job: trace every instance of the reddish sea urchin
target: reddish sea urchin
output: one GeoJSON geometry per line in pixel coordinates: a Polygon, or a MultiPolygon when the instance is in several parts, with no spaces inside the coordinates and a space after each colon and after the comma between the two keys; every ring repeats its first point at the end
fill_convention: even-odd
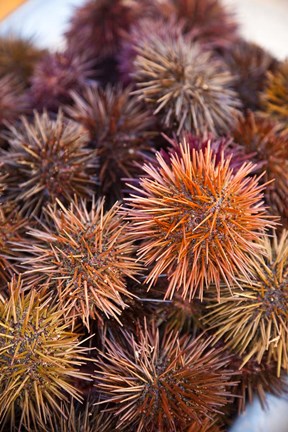
{"type": "Polygon", "coordinates": [[[227,369],[228,360],[221,350],[209,350],[210,339],[201,338],[193,339],[186,335],[181,338],[174,332],[160,336],[159,332],[154,326],[148,327],[144,325],[137,338],[127,331],[122,331],[122,338],[117,340],[113,338],[106,341],[106,351],[99,353],[99,359],[96,364],[96,383],[103,401],[111,403],[111,407],[108,411],[113,412],[118,421],[115,429],[124,430],[127,425],[133,430],[149,432],[155,431],[164,432],[169,431],[174,432],[188,429],[192,422],[200,424],[207,419],[211,419],[216,414],[228,403],[230,397],[231,381],[231,371],[227,369]]]}
{"type": "Polygon", "coordinates": [[[169,13],[175,15],[177,19],[183,22],[186,32],[190,32],[202,43],[214,48],[217,47],[229,46],[234,42],[237,37],[237,25],[231,12],[218,0],[165,0],[163,3],[171,6],[169,13]]]}
{"type": "Polygon", "coordinates": [[[282,131],[281,125],[272,120],[256,114],[249,111],[245,117],[240,117],[235,128],[232,132],[235,142],[241,145],[245,154],[252,156],[252,160],[255,164],[255,173],[259,173],[265,170],[265,174],[262,178],[261,182],[270,182],[265,191],[265,199],[270,207],[270,211],[277,215],[283,216],[282,222],[288,219],[288,132],[282,131]]]}
{"type": "Polygon", "coordinates": [[[66,33],[68,45],[74,52],[80,53],[89,51],[91,54],[91,58],[107,57],[116,54],[121,42],[123,34],[128,31],[132,23],[134,23],[138,15],[140,6],[133,0],[128,1],[124,0],[87,0],[78,10],[71,20],[70,27],[66,33]]]}
{"type": "Polygon", "coordinates": [[[238,404],[238,414],[246,410],[248,404],[252,404],[254,398],[258,397],[261,405],[263,409],[268,408],[267,393],[280,397],[288,392],[288,386],[285,377],[285,371],[279,378],[277,375],[277,363],[271,359],[268,361],[264,361],[260,364],[254,359],[250,359],[243,367],[241,357],[234,354],[229,365],[235,372],[239,380],[239,384],[233,388],[233,392],[236,396],[238,404]]]}
{"type": "Polygon", "coordinates": [[[260,231],[274,224],[262,203],[264,185],[258,185],[258,178],[246,177],[254,168],[251,163],[245,164],[234,174],[229,167],[230,161],[222,159],[218,164],[209,146],[203,151],[191,151],[186,141],[180,144],[179,155],[175,152],[168,164],[159,152],[157,156],[157,164],[143,166],[147,177],[140,178],[140,188],[133,187],[137,192],[127,199],[130,205],[129,214],[131,235],[142,242],[139,247],[139,256],[150,269],[147,278],[149,285],[155,284],[161,274],[166,273],[170,280],[165,297],[172,298],[175,291],[180,290],[184,298],[193,298],[197,292],[202,299],[204,288],[214,283],[216,287],[218,300],[220,296],[220,284],[221,278],[230,286],[239,272],[249,279],[249,262],[247,252],[257,252],[260,246],[255,243],[260,231]]]}

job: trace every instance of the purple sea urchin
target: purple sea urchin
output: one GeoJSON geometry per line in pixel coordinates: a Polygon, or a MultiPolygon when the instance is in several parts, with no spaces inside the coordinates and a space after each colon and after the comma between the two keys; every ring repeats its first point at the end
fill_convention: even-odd
{"type": "Polygon", "coordinates": [[[35,68],[34,73],[31,79],[31,88],[30,93],[31,105],[38,110],[43,110],[43,109],[55,111],[63,104],[71,102],[70,91],[76,91],[85,87],[91,74],[91,62],[87,60],[85,54],[77,55],[71,51],[67,50],[63,52],[49,53],[45,55],[35,68]]]}
{"type": "MultiPolygon", "coordinates": [[[[200,136],[194,135],[188,132],[184,132],[181,136],[180,141],[185,141],[189,147],[192,155],[193,150],[200,151],[205,151],[210,146],[211,151],[215,157],[216,164],[220,163],[223,158],[230,161],[230,167],[235,173],[243,164],[243,163],[248,161],[256,155],[244,150],[240,144],[236,144],[231,137],[215,137],[211,134],[205,134],[205,136],[200,136]]],[[[165,151],[161,151],[163,158],[168,161],[167,156],[170,159],[174,153],[180,154],[179,140],[166,137],[171,146],[165,151]]]]}

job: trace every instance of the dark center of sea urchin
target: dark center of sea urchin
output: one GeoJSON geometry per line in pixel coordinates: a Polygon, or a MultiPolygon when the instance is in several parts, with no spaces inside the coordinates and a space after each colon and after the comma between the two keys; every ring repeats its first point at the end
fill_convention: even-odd
{"type": "Polygon", "coordinates": [[[68,180],[71,175],[70,168],[69,166],[65,167],[65,150],[54,155],[52,151],[49,155],[46,152],[41,156],[42,160],[41,166],[39,167],[41,182],[46,191],[45,191],[48,196],[61,194],[63,190],[63,186],[68,180]]]}
{"type": "MultiPolygon", "coordinates": [[[[202,234],[205,238],[199,248],[201,249],[205,248],[205,244],[209,241],[209,248],[217,248],[218,240],[222,242],[228,237],[227,226],[233,228],[237,220],[238,214],[235,210],[235,204],[232,198],[226,194],[226,187],[212,195],[209,189],[199,184],[195,184],[195,188],[193,192],[187,190],[183,184],[180,197],[178,190],[175,194],[175,200],[174,205],[179,208],[179,214],[168,219],[167,229],[171,242],[175,241],[179,243],[183,238],[183,227],[187,233],[202,234]],[[186,209],[183,205],[183,196],[187,204],[186,209]],[[177,205],[177,194],[180,199],[177,205]],[[173,230],[170,230],[171,225],[175,227],[173,230]],[[197,200],[197,191],[200,197],[197,200]]],[[[196,245],[200,240],[196,237],[191,239],[190,246],[196,245]]],[[[194,259],[194,254],[191,247],[191,258],[194,259]]],[[[174,197],[171,199],[174,201],[174,197]]]]}
{"type": "Polygon", "coordinates": [[[273,318],[273,314],[278,317],[282,316],[286,319],[287,318],[288,302],[288,278],[287,278],[276,287],[272,288],[271,286],[264,288],[263,293],[259,293],[257,299],[261,303],[261,307],[263,310],[267,318],[273,318]]]}
{"type": "MultiPolygon", "coordinates": [[[[47,329],[41,322],[39,318],[37,329],[34,324],[30,322],[27,313],[25,313],[15,322],[9,322],[9,335],[10,343],[1,355],[1,363],[16,367],[17,363],[20,367],[25,364],[25,374],[19,375],[20,380],[26,382],[25,387],[27,388],[32,387],[34,381],[37,381],[37,385],[41,385],[41,381],[45,382],[41,379],[41,375],[38,370],[42,366],[47,366],[43,353],[43,349],[46,355],[53,354],[51,353],[47,344],[43,344],[44,341],[51,338],[47,329]],[[23,328],[25,328],[25,332],[23,332],[23,328]],[[27,374],[28,376],[28,383],[27,380],[27,374]]],[[[16,310],[16,316],[21,316],[22,312],[18,307],[16,310]]],[[[8,343],[5,339],[0,337],[0,343],[2,338],[3,340],[2,344],[8,343]]]]}
{"type": "Polygon", "coordinates": [[[119,272],[115,267],[115,262],[119,261],[118,256],[118,252],[112,248],[105,245],[105,237],[103,245],[96,245],[94,241],[95,237],[95,232],[90,235],[79,235],[73,242],[63,245],[59,242],[55,245],[57,249],[61,250],[61,260],[57,263],[61,268],[61,272],[75,276],[75,271],[80,277],[83,276],[88,281],[90,280],[95,282],[99,279],[103,271],[107,270],[111,273],[116,273],[120,276],[119,272]],[[89,268],[93,273],[93,277],[89,278],[89,268]],[[97,270],[102,272],[97,274],[97,270]]]}

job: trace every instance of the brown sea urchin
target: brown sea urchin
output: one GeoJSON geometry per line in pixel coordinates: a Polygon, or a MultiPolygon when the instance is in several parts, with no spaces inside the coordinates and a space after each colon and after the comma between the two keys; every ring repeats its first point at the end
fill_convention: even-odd
{"type": "Polygon", "coordinates": [[[130,96],[131,88],[122,89],[122,86],[110,87],[103,89],[92,86],[88,87],[80,94],[73,92],[72,97],[74,103],[72,107],[67,108],[67,113],[76,121],[83,125],[89,134],[92,146],[95,148],[99,161],[99,176],[101,189],[104,194],[109,192],[119,196],[121,189],[121,178],[132,178],[139,173],[136,163],[142,165],[146,154],[151,154],[152,146],[150,138],[153,134],[154,121],[152,115],[144,109],[135,96],[130,96]]]}
{"type": "Polygon", "coordinates": [[[92,202],[92,208],[88,211],[86,201],[72,202],[68,209],[59,203],[59,208],[50,208],[50,216],[55,226],[55,231],[48,228],[44,231],[36,230],[31,230],[31,234],[35,239],[33,246],[28,246],[27,251],[32,254],[32,258],[28,258],[24,264],[32,270],[26,273],[33,275],[32,283],[44,284],[49,283],[56,286],[60,302],[67,314],[75,318],[80,317],[89,329],[89,317],[96,318],[102,314],[108,317],[112,316],[117,319],[126,305],[124,300],[125,296],[129,297],[133,296],[127,289],[125,277],[135,277],[140,268],[133,257],[134,247],[128,236],[127,225],[119,214],[120,205],[116,203],[110,210],[105,213],[104,208],[104,199],[92,202]]]}
{"type": "Polygon", "coordinates": [[[239,39],[238,41],[233,43],[228,49],[223,51],[223,57],[229,69],[235,78],[234,87],[238,94],[242,102],[245,109],[250,109],[255,110],[260,109],[260,95],[266,83],[266,75],[268,71],[272,71],[276,69],[277,61],[271,54],[258,45],[254,43],[239,39]]]}
{"type": "Polygon", "coordinates": [[[64,403],[62,409],[64,415],[59,418],[52,415],[45,426],[32,431],[30,432],[111,432],[115,430],[113,414],[104,412],[100,412],[100,407],[93,405],[96,401],[89,397],[84,406],[78,403],[74,404],[73,399],[66,403],[64,403]]]}
{"type": "Polygon", "coordinates": [[[19,84],[10,74],[0,78],[0,127],[2,127],[8,123],[13,123],[20,115],[24,113],[27,108],[27,100],[22,91],[24,90],[22,88],[19,84]]]}
{"type": "Polygon", "coordinates": [[[14,274],[17,273],[17,265],[15,268],[15,263],[14,259],[17,258],[17,254],[13,250],[15,243],[23,241],[23,236],[27,227],[27,220],[21,217],[21,215],[15,209],[11,210],[2,206],[0,209],[0,286],[4,281],[9,282],[14,274]]]}
{"type": "Polygon", "coordinates": [[[175,153],[167,164],[159,152],[157,156],[157,164],[144,166],[146,177],[141,178],[139,188],[135,187],[136,193],[127,199],[131,206],[129,213],[131,232],[135,239],[143,241],[139,247],[139,256],[150,269],[146,280],[150,286],[155,283],[160,275],[166,273],[169,280],[166,297],[172,298],[175,291],[180,290],[183,297],[191,299],[198,293],[201,299],[203,295],[203,290],[213,282],[216,286],[218,300],[220,296],[220,279],[224,280],[229,286],[235,279],[235,275],[239,272],[249,279],[249,261],[246,253],[256,251],[260,248],[254,241],[259,237],[259,231],[274,223],[267,214],[262,202],[264,185],[258,185],[258,178],[247,178],[253,167],[252,163],[244,164],[234,175],[229,166],[230,161],[223,159],[217,164],[209,145],[204,151],[191,150],[185,141],[180,144],[179,154],[175,153]]]}
{"type": "Polygon", "coordinates": [[[81,197],[92,196],[93,184],[95,185],[96,161],[95,153],[86,147],[88,138],[80,126],[70,120],[64,119],[62,112],[58,113],[56,120],[52,120],[45,111],[42,115],[35,113],[33,121],[29,122],[26,118],[22,118],[22,125],[15,127],[11,127],[9,138],[10,149],[2,153],[3,171],[8,176],[3,180],[5,184],[4,199],[20,205],[22,213],[30,215],[41,215],[44,207],[48,202],[53,203],[58,198],[69,202],[75,194],[81,197]]]}
{"type": "Polygon", "coordinates": [[[281,124],[252,112],[248,112],[246,116],[238,119],[236,126],[232,133],[235,142],[243,148],[244,154],[253,156],[251,158],[255,166],[255,173],[258,174],[265,170],[265,174],[262,178],[261,182],[270,182],[265,191],[265,198],[271,212],[277,215],[282,215],[283,221],[288,218],[288,132],[281,131],[281,124]]]}
{"type": "Polygon", "coordinates": [[[0,37],[0,77],[11,74],[18,83],[26,87],[28,87],[30,83],[30,78],[33,72],[35,66],[45,53],[45,51],[38,48],[31,37],[26,38],[17,36],[12,34],[10,35],[0,37]]]}

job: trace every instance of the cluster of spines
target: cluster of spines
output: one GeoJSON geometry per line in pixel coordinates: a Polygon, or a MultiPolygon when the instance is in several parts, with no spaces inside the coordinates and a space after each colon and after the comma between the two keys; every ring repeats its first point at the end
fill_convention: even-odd
{"type": "Polygon", "coordinates": [[[287,349],[287,232],[281,228],[287,223],[287,62],[279,62],[263,49],[240,38],[233,16],[216,0],[155,0],[133,1],[90,0],[76,10],[65,35],[67,49],[51,53],[37,49],[31,40],[0,39],[0,152],[0,315],[2,346],[0,350],[0,428],[40,430],[125,430],[218,431],[234,412],[243,410],[255,391],[264,407],[266,391],[279,395],[287,389],[281,374],[288,370],[287,349]],[[61,330],[70,334],[70,348],[58,342],[61,330]],[[40,321],[50,330],[51,342],[46,331],[34,332],[40,321]],[[76,401],[82,394],[88,400],[86,406],[76,401]],[[19,382],[25,383],[13,394],[19,382]],[[14,282],[20,273],[22,282],[14,282]],[[55,361],[51,346],[58,355],[55,361]]]}

